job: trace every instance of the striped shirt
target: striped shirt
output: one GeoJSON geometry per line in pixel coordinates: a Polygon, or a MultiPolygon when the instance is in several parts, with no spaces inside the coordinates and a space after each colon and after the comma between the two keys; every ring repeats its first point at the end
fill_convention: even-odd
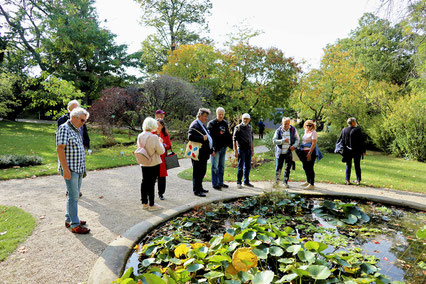
{"type": "MultiPolygon", "coordinates": [[[[60,126],[56,134],[56,145],[65,145],[65,155],[70,171],[82,174],[86,171],[85,156],[85,152],[81,136],[79,133],[78,129],[75,128],[69,120],[60,126]]],[[[63,171],[61,164],[58,159],[58,171],[63,171]]]]}

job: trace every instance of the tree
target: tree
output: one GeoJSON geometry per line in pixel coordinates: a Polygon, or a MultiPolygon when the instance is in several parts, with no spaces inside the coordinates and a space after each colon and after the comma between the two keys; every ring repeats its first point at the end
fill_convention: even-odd
{"type": "Polygon", "coordinates": [[[187,115],[191,115],[195,116],[202,104],[200,90],[197,89],[189,83],[179,78],[166,75],[162,75],[154,77],[143,84],[142,89],[143,107],[141,108],[141,112],[145,116],[153,116],[157,109],[163,109],[167,114],[167,119],[171,120],[175,119],[180,120],[185,120],[187,115]]]}
{"type": "Polygon", "coordinates": [[[407,84],[409,79],[413,76],[414,65],[412,55],[414,52],[414,46],[412,40],[406,37],[404,30],[404,26],[400,23],[393,25],[387,20],[381,19],[370,13],[366,13],[359,21],[359,26],[351,32],[350,37],[342,40],[338,41],[339,46],[344,50],[353,52],[354,58],[365,67],[365,75],[368,80],[385,81],[403,86],[407,84]]]}
{"type": "MultiPolygon", "coordinates": [[[[126,55],[126,45],[115,45],[114,40],[115,35],[108,31],[100,28],[96,13],[93,7],[94,0],[51,0],[47,1],[35,0],[11,0],[0,4],[0,16],[4,22],[5,33],[1,40],[7,42],[6,52],[2,66],[14,74],[29,74],[38,69],[61,79],[74,82],[75,86],[86,95],[85,99],[86,103],[100,95],[101,90],[112,85],[123,85],[129,78],[124,71],[124,67],[136,64],[134,58],[126,55]]],[[[42,89],[41,85],[32,83],[32,87],[42,89]]],[[[43,79],[37,81],[41,83],[43,79]]]]}
{"type": "Polygon", "coordinates": [[[147,72],[155,72],[160,71],[162,66],[167,62],[167,56],[169,52],[173,53],[173,51],[183,44],[190,44],[208,40],[201,37],[202,32],[208,31],[208,26],[206,18],[210,13],[212,7],[211,0],[136,0],[141,6],[143,10],[143,16],[142,20],[144,24],[155,29],[156,33],[148,37],[143,43],[143,55],[142,59],[146,64],[147,72]]]}
{"type": "Polygon", "coordinates": [[[273,48],[266,50],[261,48],[242,44],[231,47],[230,51],[225,53],[216,50],[211,46],[200,44],[182,46],[169,56],[168,62],[163,69],[163,73],[180,77],[212,92],[212,97],[209,102],[211,107],[223,106],[228,114],[232,114],[231,119],[238,119],[243,112],[266,116],[276,108],[286,104],[291,91],[296,83],[296,75],[300,70],[291,58],[285,58],[281,50],[273,48]]]}

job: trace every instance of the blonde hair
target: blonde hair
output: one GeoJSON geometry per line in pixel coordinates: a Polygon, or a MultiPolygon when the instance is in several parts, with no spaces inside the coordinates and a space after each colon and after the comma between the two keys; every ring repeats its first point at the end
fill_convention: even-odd
{"type": "Polygon", "coordinates": [[[304,129],[308,128],[307,127],[307,124],[312,124],[313,126],[311,130],[316,130],[316,126],[313,120],[308,120],[306,121],[305,121],[304,125],[304,129]]]}

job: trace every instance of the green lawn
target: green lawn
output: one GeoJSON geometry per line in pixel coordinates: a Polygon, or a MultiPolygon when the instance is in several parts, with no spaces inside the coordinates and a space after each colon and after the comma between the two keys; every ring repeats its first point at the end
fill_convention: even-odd
{"type": "MultiPolygon", "coordinates": [[[[40,156],[43,160],[43,165],[29,167],[4,169],[0,170],[0,179],[23,178],[34,176],[57,174],[57,161],[55,139],[56,125],[39,124],[33,123],[12,122],[0,121],[0,155],[9,154],[34,155],[40,156]]],[[[90,170],[136,164],[135,159],[132,153],[135,149],[136,145],[124,146],[116,146],[109,148],[101,148],[105,143],[99,130],[89,126],[89,133],[91,141],[92,155],[87,155],[87,168],[90,170]]],[[[130,143],[136,140],[137,134],[130,135],[125,131],[118,131],[114,136],[117,142],[122,143],[130,143]]]]}
{"type": "MultiPolygon", "coordinates": [[[[426,168],[424,163],[397,158],[385,155],[381,153],[368,151],[365,159],[361,161],[362,175],[362,185],[416,192],[426,193],[426,168]]],[[[315,165],[316,181],[324,183],[332,183],[343,184],[345,180],[345,164],[341,162],[341,156],[337,154],[325,154],[323,159],[315,165]]],[[[250,177],[251,181],[274,181],[275,159],[272,154],[266,153],[263,156],[271,161],[251,170],[250,177]]],[[[300,160],[296,164],[296,170],[291,172],[290,177],[290,181],[305,181],[305,175],[300,160]]],[[[236,182],[236,168],[229,167],[229,161],[227,161],[225,171],[224,179],[229,182],[236,182]]],[[[180,177],[188,180],[192,179],[192,168],[179,174],[180,177]]],[[[211,176],[210,167],[209,165],[204,181],[211,181],[211,176]]],[[[355,174],[353,167],[351,179],[355,180],[355,174]]]]}
{"type": "Polygon", "coordinates": [[[21,209],[16,207],[12,207],[4,206],[0,205],[0,261],[4,260],[7,256],[15,250],[21,243],[27,239],[27,238],[32,232],[36,225],[35,218],[30,214],[21,209]]]}

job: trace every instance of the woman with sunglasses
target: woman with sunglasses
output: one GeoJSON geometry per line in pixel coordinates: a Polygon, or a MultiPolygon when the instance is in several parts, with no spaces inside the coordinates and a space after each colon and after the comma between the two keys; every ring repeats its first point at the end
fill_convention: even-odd
{"type": "Polygon", "coordinates": [[[322,157],[322,155],[318,148],[317,144],[318,136],[317,132],[315,131],[316,127],[313,120],[307,120],[304,124],[305,133],[302,138],[302,144],[300,148],[303,152],[304,159],[301,159],[306,176],[307,181],[301,185],[306,189],[314,189],[315,174],[314,169],[314,165],[316,157],[319,161],[322,157]]]}

